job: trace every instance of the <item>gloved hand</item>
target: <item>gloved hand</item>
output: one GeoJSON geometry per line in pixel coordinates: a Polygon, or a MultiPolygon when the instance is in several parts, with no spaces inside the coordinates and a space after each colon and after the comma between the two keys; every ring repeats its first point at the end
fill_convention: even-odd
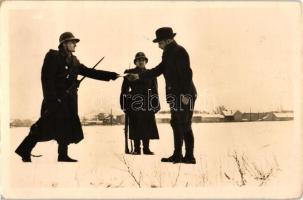
{"type": "Polygon", "coordinates": [[[126,78],[130,81],[134,81],[139,79],[139,75],[138,74],[130,73],[128,74],[127,74],[126,78]]]}
{"type": "Polygon", "coordinates": [[[111,79],[112,80],[116,80],[119,76],[120,75],[114,72],[112,72],[111,79]]]}

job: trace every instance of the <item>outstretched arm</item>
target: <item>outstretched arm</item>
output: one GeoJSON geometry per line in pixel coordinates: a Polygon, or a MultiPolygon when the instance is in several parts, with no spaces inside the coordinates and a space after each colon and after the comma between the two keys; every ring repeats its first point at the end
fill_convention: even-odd
{"type": "Polygon", "coordinates": [[[93,79],[106,81],[113,80],[117,79],[118,78],[118,74],[114,72],[105,71],[101,70],[91,69],[82,64],[80,64],[79,73],[81,75],[86,76],[93,79]]]}
{"type": "Polygon", "coordinates": [[[155,67],[151,69],[147,70],[144,72],[140,74],[139,75],[139,79],[148,79],[155,78],[159,76],[163,73],[164,69],[164,65],[162,61],[160,64],[155,67]]]}
{"type": "Polygon", "coordinates": [[[162,61],[159,65],[140,74],[131,73],[126,76],[126,78],[130,81],[134,81],[140,79],[144,80],[158,77],[159,76],[164,72],[164,65],[162,61]]]}

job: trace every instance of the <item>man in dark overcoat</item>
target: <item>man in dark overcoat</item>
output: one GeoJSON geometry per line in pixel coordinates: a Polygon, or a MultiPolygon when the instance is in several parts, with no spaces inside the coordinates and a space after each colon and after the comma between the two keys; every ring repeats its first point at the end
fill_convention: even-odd
{"type": "Polygon", "coordinates": [[[49,50],[44,59],[41,76],[43,95],[43,99],[41,111],[41,117],[39,121],[32,126],[30,132],[18,147],[15,152],[21,157],[24,162],[31,162],[31,151],[37,143],[43,141],[56,140],[58,144],[58,162],[76,162],[77,160],[73,159],[68,156],[68,145],[72,143],[79,143],[84,137],[78,113],[78,105],[77,86],[70,89],[71,85],[77,85],[78,81],[77,78],[79,74],[91,78],[105,81],[114,80],[118,77],[118,73],[99,70],[91,69],[80,63],[76,56],[73,55],[76,45],[80,40],[74,37],[74,35],[70,32],[64,32],[59,39],[59,50],[49,50]]]}
{"type": "MultiPolygon", "coordinates": [[[[122,85],[121,90],[120,101],[121,109],[128,115],[129,123],[129,139],[134,140],[134,150],[131,154],[137,155],[141,155],[141,140],[143,144],[143,153],[149,155],[155,154],[150,150],[149,145],[150,139],[159,139],[158,129],[156,123],[155,115],[160,109],[160,105],[158,97],[157,80],[156,78],[143,80],[138,80],[131,82],[125,78],[122,85]]],[[[143,52],[138,52],[135,56],[134,63],[137,67],[127,70],[123,73],[135,73],[140,74],[146,71],[145,65],[148,61],[148,59],[143,52]]]]}
{"type": "Polygon", "coordinates": [[[128,74],[128,80],[144,80],[156,77],[163,74],[166,82],[166,100],[170,106],[171,116],[171,124],[174,136],[174,151],[173,155],[167,158],[162,158],[161,161],[164,162],[195,164],[196,162],[194,155],[194,138],[192,128],[191,126],[194,106],[197,94],[192,78],[192,71],[190,65],[190,59],[188,53],[182,46],[178,45],[174,39],[175,35],[176,35],[170,27],[165,27],[157,29],[156,33],[156,39],[153,40],[154,43],[158,43],[159,47],[163,50],[162,60],[160,64],[155,67],[140,74],[128,74]],[[183,140],[185,143],[185,148],[186,152],[184,158],[182,154],[182,150],[183,140]]]}

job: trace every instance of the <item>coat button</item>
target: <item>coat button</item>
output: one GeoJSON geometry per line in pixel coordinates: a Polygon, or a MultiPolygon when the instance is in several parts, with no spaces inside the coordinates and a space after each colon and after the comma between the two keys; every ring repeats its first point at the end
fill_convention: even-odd
{"type": "Polygon", "coordinates": [[[68,68],[68,66],[65,66],[66,71],[68,68]]]}

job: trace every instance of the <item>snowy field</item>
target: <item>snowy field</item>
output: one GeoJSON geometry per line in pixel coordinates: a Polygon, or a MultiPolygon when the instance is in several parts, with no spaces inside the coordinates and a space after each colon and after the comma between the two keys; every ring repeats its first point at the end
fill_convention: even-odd
{"type": "Polygon", "coordinates": [[[28,128],[11,128],[10,175],[10,187],[15,188],[72,188],[76,187],[101,188],[115,188],[132,187],[136,188],[183,187],[243,187],[252,186],[273,187],[286,185],[292,176],[291,171],[288,170],[291,164],[289,159],[293,149],[293,121],[279,122],[208,123],[193,124],[195,140],[195,147],[196,165],[163,163],[159,162],[162,157],[170,156],[173,150],[173,140],[172,131],[169,124],[158,124],[160,140],[151,140],[151,149],[156,155],[143,155],[137,156],[124,154],[124,139],[123,126],[84,126],[85,139],[78,144],[69,146],[69,155],[79,160],[79,163],[57,163],[57,143],[53,141],[40,143],[33,150],[32,154],[42,154],[43,156],[38,158],[32,157],[32,163],[22,163],[20,158],[14,153],[15,149],[28,132],[28,128]]]}

